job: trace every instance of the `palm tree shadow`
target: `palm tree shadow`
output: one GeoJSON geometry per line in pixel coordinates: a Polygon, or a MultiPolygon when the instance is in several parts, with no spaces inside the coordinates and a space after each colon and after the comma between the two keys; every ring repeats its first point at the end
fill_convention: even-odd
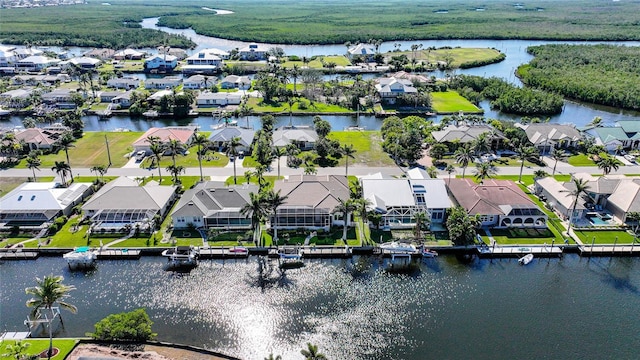
{"type": "Polygon", "coordinates": [[[288,278],[286,276],[285,270],[281,270],[276,268],[273,263],[269,262],[265,256],[259,256],[257,262],[257,269],[256,273],[247,273],[246,283],[252,287],[259,287],[263,293],[268,289],[276,287],[284,287],[289,288],[295,283],[288,278]]]}
{"type": "Polygon", "coordinates": [[[439,262],[435,259],[431,259],[427,258],[422,260],[422,263],[424,267],[430,270],[435,273],[440,273],[442,272],[442,268],[439,262]]]}
{"type": "Polygon", "coordinates": [[[633,284],[628,274],[632,271],[628,258],[627,260],[620,258],[615,260],[618,262],[628,262],[625,264],[618,263],[618,265],[626,267],[625,269],[621,269],[611,264],[612,258],[610,260],[606,263],[600,261],[596,262],[595,261],[596,269],[589,267],[589,270],[599,276],[602,282],[619,291],[627,291],[635,295],[640,295],[640,291],[637,286],[633,284]]]}

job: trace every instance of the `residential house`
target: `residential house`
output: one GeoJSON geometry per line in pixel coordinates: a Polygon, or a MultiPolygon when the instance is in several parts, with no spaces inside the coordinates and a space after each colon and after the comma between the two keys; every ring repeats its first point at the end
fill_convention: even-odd
{"type": "Polygon", "coordinates": [[[26,47],[24,48],[16,48],[15,47],[14,52],[18,60],[24,59],[32,56],[36,56],[43,55],[44,51],[38,49],[33,47],[26,47]]]}
{"type": "Polygon", "coordinates": [[[30,128],[20,131],[15,134],[16,140],[26,145],[29,150],[50,150],[54,149],[58,141],[62,135],[70,130],[69,128],[62,126],[50,126],[52,127],[36,128],[30,128]]]}
{"type": "Polygon", "coordinates": [[[183,81],[183,88],[185,89],[198,90],[207,88],[213,86],[216,82],[215,78],[202,75],[193,75],[183,81]]]}
{"type": "Polygon", "coordinates": [[[99,59],[91,57],[79,57],[77,58],[73,58],[68,61],[70,63],[83,69],[89,70],[92,69],[96,69],[101,62],[99,59]]]}
{"type": "Polygon", "coordinates": [[[145,89],[170,89],[178,87],[182,83],[182,79],[179,77],[165,77],[163,78],[147,78],[144,83],[145,89]]]}
{"type": "Polygon", "coordinates": [[[70,76],[66,74],[44,75],[29,74],[27,75],[17,75],[12,77],[11,81],[13,85],[17,85],[19,86],[24,85],[35,86],[42,85],[53,86],[61,82],[70,82],[71,80],[70,76]]]}
{"type": "Polygon", "coordinates": [[[111,103],[119,105],[119,108],[127,108],[132,105],[131,104],[131,98],[134,92],[134,90],[130,90],[123,93],[121,93],[113,98],[112,97],[111,103]]]}
{"type": "Polygon", "coordinates": [[[106,48],[95,48],[83,54],[84,57],[90,57],[99,59],[104,60],[112,58],[116,54],[115,50],[106,48]]]}
{"type": "Polygon", "coordinates": [[[223,182],[210,182],[199,183],[192,189],[187,190],[181,197],[171,214],[174,229],[187,229],[193,227],[201,229],[213,228],[223,230],[246,230],[251,229],[251,214],[242,214],[242,208],[250,202],[250,193],[258,193],[259,189],[257,185],[240,185],[227,187],[223,182]]]}
{"type": "Polygon", "coordinates": [[[60,187],[54,182],[30,182],[24,183],[5,195],[0,200],[0,228],[7,230],[15,226],[34,229],[46,228],[56,217],[64,215],[69,216],[75,206],[81,203],[83,199],[91,193],[92,187],[90,183],[81,183],[75,182],[64,188],[60,187]]]}
{"type": "Polygon", "coordinates": [[[14,64],[18,59],[16,55],[15,50],[16,48],[12,46],[0,46],[0,67],[12,67],[14,64]]]}
{"type": "Polygon", "coordinates": [[[217,54],[218,50],[216,49],[204,49],[186,58],[187,64],[182,67],[183,74],[213,74],[219,70],[220,70],[222,63],[222,58],[217,54]]]}
{"type": "Polygon", "coordinates": [[[174,48],[167,46],[160,46],[156,49],[158,50],[158,54],[162,55],[164,54],[171,55],[175,56],[178,60],[182,60],[186,58],[187,54],[186,50],[178,48],[174,48]]]}
{"type": "Polygon", "coordinates": [[[207,91],[199,93],[196,98],[196,102],[198,107],[211,107],[216,106],[239,105],[242,101],[242,94],[238,93],[220,92],[215,93],[207,91]]]}
{"type": "Polygon", "coordinates": [[[160,143],[169,143],[169,141],[175,139],[187,147],[189,147],[195,136],[196,130],[196,126],[168,126],[170,127],[159,128],[153,127],[148,130],[133,143],[134,152],[144,151],[148,153],[149,151],[150,144],[147,139],[152,136],[158,138],[160,143]]]}
{"type": "Polygon", "coordinates": [[[359,57],[363,59],[368,62],[372,62],[374,57],[376,53],[376,49],[374,45],[368,44],[359,43],[359,44],[349,47],[348,51],[347,51],[349,59],[354,59],[355,57],[359,57]]]}
{"type": "Polygon", "coordinates": [[[117,52],[113,55],[113,58],[117,60],[139,60],[143,59],[146,54],[146,53],[138,51],[133,49],[128,48],[117,52]]]}
{"type": "Polygon", "coordinates": [[[249,77],[245,76],[230,75],[220,80],[220,87],[223,89],[232,89],[247,90],[251,88],[251,80],[249,77]]]}
{"type": "Polygon", "coordinates": [[[417,82],[421,84],[431,84],[435,83],[435,78],[434,76],[430,77],[420,74],[411,73],[403,71],[399,71],[391,75],[395,78],[398,79],[406,79],[412,82],[412,84],[416,83],[417,82]]]}
{"type": "Polygon", "coordinates": [[[395,104],[398,97],[403,95],[410,94],[417,94],[418,92],[411,81],[407,79],[397,79],[393,77],[388,78],[381,78],[377,80],[376,89],[382,101],[389,104],[395,104]]]}
{"type": "Polygon", "coordinates": [[[468,125],[464,124],[460,125],[453,125],[448,125],[441,130],[432,132],[432,135],[437,143],[457,143],[464,144],[473,142],[482,134],[486,133],[490,137],[491,143],[490,145],[491,149],[497,149],[506,138],[501,132],[486,124],[482,124],[468,125]]]}
{"type": "Polygon", "coordinates": [[[217,148],[220,152],[225,148],[226,142],[234,138],[239,138],[240,146],[235,150],[240,151],[248,152],[255,137],[255,131],[252,129],[243,128],[236,126],[226,126],[213,130],[209,138],[213,148],[217,148]]]}
{"type": "Polygon", "coordinates": [[[546,228],[548,216],[540,209],[518,185],[511,181],[486,179],[478,185],[471,179],[451,179],[447,184],[454,201],[468,212],[470,216],[478,216],[481,226],[492,228],[546,228]]]}
{"type": "Polygon", "coordinates": [[[238,54],[241,60],[255,61],[260,60],[267,60],[267,53],[269,49],[266,45],[252,43],[238,50],[238,54]]]}
{"type": "Polygon", "coordinates": [[[17,108],[17,109],[25,107],[30,104],[30,98],[34,91],[33,89],[14,89],[0,94],[0,98],[5,106],[11,108],[17,108]]]}
{"type": "Polygon", "coordinates": [[[111,103],[113,99],[125,93],[126,92],[118,91],[104,91],[99,93],[100,101],[100,102],[105,103],[111,103]]]}
{"type": "Polygon", "coordinates": [[[73,95],[79,93],[75,91],[70,89],[65,89],[59,88],[47,93],[42,94],[41,98],[43,102],[50,105],[54,105],[59,108],[64,109],[74,109],[78,106],[73,102],[73,95]]]}
{"type": "Polygon", "coordinates": [[[294,144],[302,150],[310,150],[314,148],[318,138],[318,136],[315,130],[309,127],[282,127],[274,131],[272,137],[274,146],[279,147],[285,147],[290,144],[294,144]]]}
{"type": "Polygon", "coordinates": [[[33,55],[17,61],[15,64],[16,70],[21,71],[34,71],[38,72],[43,70],[50,66],[53,66],[59,63],[61,61],[58,59],[50,58],[46,56],[38,55],[33,55]]]}
{"type": "Polygon", "coordinates": [[[83,214],[92,221],[93,233],[114,232],[128,232],[127,227],[133,229],[137,227],[142,231],[148,232],[155,228],[156,222],[161,222],[170,209],[177,194],[175,186],[161,186],[156,182],[150,182],[143,186],[139,186],[137,182],[126,177],[121,177],[106,184],[82,206],[83,214]]]}
{"type": "Polygon", "coordinates": [[[516,126],[521,127],[525,132],[529,141],[538,149],[541,154],[550,153],[552,148],[561,149],[572,148],[577,146],[582,137],[580,132],[574,125],[545,123],[532,123],[524,125],[516,123],[516,126]]]}
{"type": "MultiPolygon", "coordinates": [[[[567,219],[571,217],[571,210],[574,204],[575,197],[571,195],[571,191],[575,190],[575,186],[573,186],[572,182],[560,182],[551,177],[545,177],[535,180],[535,194],[538,195],[541,201],[545,201],[547,207],[560,215],[563,219],[567,219]]],[[[587,211],[585,204],[590,200],[584,193],[576,204],[575,211],[573,215],[573,219],[581,219],[587,211]]]]}
{"type": "Polygon", "coordinates": [[[177,64],[177,56],[162,54],[164,55],[153,55],[149,57],[144,60],[144,72],[172,72],[176,68],[177,64]]]}
{"type": "Polygon", "coordinates": [[[152,103],[156,102],[160,100],[164,97],[169,97],[173,96],[173,91],[168,89],[164,89],[166,90],[160,90],[152,94],[148,97],[147,96],[147,101],[152,103]]]}
{"type": "Polygon", "coordinates": [[[361,177],[361,182],[364,198],[370,202],[369,209],[381,215],[382,219],[380,225],[385,229],[408,229],[415,227],[415,214],[421,212],[427,214],[432,230],[441,229],[444,221],[447,209],[451,207],[451,202],[447,194],[445,181],[441,179],[432,179],[418,171],[414,171],[406,178],[396,178],[386,177],[381,174],[377,174],[361,177]]]}
{"type": "Polygon", "coordinates": [[[640,149],[640,127],[637,121],[629,120],[624,121],[617,121],[615,126],[596,127],[585,130],[585,133],[593,138],[596,145],[602,145],[610,152],[616,152],[619,148],[628,149],[640,149]]]}
{"type": "Polygon", "coordinates": [[[129,90],[130,89],[135,89],[139,87],[141,82],[140,78],[130,77],[124,77],[120,78],[114,78],[107,80],[107,86],[112,88],[129,90]]]}
{"type": "MultiPolygon", "coordinates": [[[[345,201],[349,199],[349,184],[346,176],[328,175],[323,176],[307,175],[293,175],[283,180],[276,181],[274,185],[274,191],[279,192],[281,197],[286,197],[285,203],[277,208],[277,224],[271,214],[270,225],[275,226],[279,229],[297,229],[302,228],[310,230],[322,229],[328,231],[331,226],[340,226],[344,224],[343,214],[335,211],[340,200],[345,201]]],[[[346,223],[349,227],[352,223],[353,215],[352,213],[346,223]]]]}

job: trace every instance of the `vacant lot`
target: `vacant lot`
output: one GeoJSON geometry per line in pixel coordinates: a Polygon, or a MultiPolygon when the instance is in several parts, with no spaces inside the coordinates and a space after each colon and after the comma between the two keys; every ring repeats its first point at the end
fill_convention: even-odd
{"type": "Polygon", "coordinates": [[[480,113],[483,111],[477,107],[454,91],[448,91],[446,92],[435,92],[431,93],[432,97],[432,109],[439,114],[456,113],[460,111],[467,113],[480,113]]]}

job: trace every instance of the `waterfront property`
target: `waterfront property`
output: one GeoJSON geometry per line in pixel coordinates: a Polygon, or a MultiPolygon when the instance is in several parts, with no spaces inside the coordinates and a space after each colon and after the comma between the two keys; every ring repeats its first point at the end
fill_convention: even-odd
{"type": "Polygon", "coordinates": [[[78,106],[73,100],[73,95],[78,95],[82,96],[82,94],[70,89],[59,88],[43,94],[42,93],[41,98],[44,103],[62,109],[74,109],[78,106]]]}
{"type": "Polygon", "coordinates": [[[146,89],[172,89],[178,87],[182,82],[182,78],[175,76],[170,77],[158,78],[149,78],[144,81],[144,85],[146,89]]]}
{"type": "Polygon", "coordinates": [[[226,92],[213,92],[205,91],[198,94],[196,99],[196,103],[198,107],[213,107],[217,106],[238,105],[242,102],[242,96],[240,93],[226,92]]]}
{"type": "Polygon", "coordinates": [[[212,74],[219,70],[222,64],[222,59],[220,56],[220,50],[214,49],[204,49],[186,58],[187,65],[182,66],[182,72],[185,74],[212,74]]]}
{"type": "Polygon", "coordinates": [[[255,136],[255,132],[253,129],[249,129],[236,126],[225,126],[214,130],[213,130],[209,138],[212,147],[216,148],[220,151],[223,151],[227,142],[234,138],[239,138],[239,142],[240,144],[236,150],[248,153],[255,136]]]}
{"type": "Polygon", "coordinates": [[[469,215],[479,217],[480,226],[494,228],[546,228],[548,216],[523,192],[518,185],[511,181],[501,180],[485,179],[483,183],[477,184],[470,179],[452,179],[448,184],[453,200],[467,211],[469,215]]]}
{"type": "Polygon", "coordinates": [[[266,45],[260,44],[252,43],[248,45],[239,49],[238,54],[241,60],[257,61],[258,60],[267,60],[267,53],[269,49],[266,45]]]}
{"type": "Polygon", "coordinates": [[[552,148],[561,149],[572,148],[577,146],[582,137],[581,133],[574,125],[564,124],[538,123],[533,123],[524,125],[517,123],[515,125],[524,129],[528,139],[538,150],[540,154],[545,154],[550,152],[552,148]]]}
{"type": "Polygon", "coordinates": [[[456,125],[451,124],[438,131],[433,131],[432,135],[437,143],[446,143],[450,144],[455,143],[459,143],[463,144],[473,142],[482,134],[488,134],[491,143],[490,147],[493,149],[497,149],[506,138],[501,132],[486,124],[478,124],[466,125],[468,124],[456,125]]]}
{"type": "Polygon", "coordinates": [[[294,144],[302,150],[309,150],[313,149],[318,138],[318,136],[315,130],[309,127],[283,127],[275,130],[273,133],[273,145],[277,147],[284,147],[290,144],[294,144]]]}
{"type": "Polygon", "coordinates": [[[145,55],[145,53],[140,51],[135,50],[135,49],[128,48],[117,52],[113,55],[113,58],[117,60],[142,60],[145,55]]]}
{"type": "Polygon", "coordinates": [[[640,126],[637,121],[617,121],[615,126],[595,127],[585,130],[585,134],[592,137],[596,145],[602,145],[610,152],[618,151],[616,150],[621,147],[625,149],[636,149],[640,148],[640,126]]]}
{"type": "Polygon", "coordinates": [[[135,89],[139,87],[141,83],[140,79],[133,77],[124,77],[120,78],[114,78],[107,80],[107,86],[118,89],[135,89]]]}
{"type": "Polygon", "coordinates": [[[67,187],[62,187],[56,182],[28,182],[19,186],[0,199],[0,228],[8,230],[15,226],[34,229],[44,228],[58,216],[71,214],[73,208],[92,192],[91,183],[73,183],[67,187]]]}
{"type": "Polygon", "coordinates": [[[145,72],[172,72],[176,68],[177,64],[177,57],[172,55],[164,54],[159,55],[153,55],[149,57],[144,60],[144,68],[145,72]]]}
{"type": "MultiPolygon", "coordinates": [[[[270,224],[280,229],[297,229],[302,228],[310,230],[322,229],[329,232],[331,226],[340,226],[344,224],[343,214],[334,210],[341,200],[345,201],[349,199],[349,185],[346,176],[332,175],[321,176],[309,175],[293,175],[288,178],[274,182],[274,191],[280,192],[280,196],[287,198],[283,205],[277,207],[277,225],[274,221],[272,214],[270,218],[270,224]]],[[[352,213],[347,221],[349,227],[352,223],[352,213]]]]}
{"type": "Polygon", "coordinates": [[[91,57],[76,57],[78,58],[73,58],[69,60],[66,63],[67,66],[70,66],[67,64],[72,64],[82,69],[88,70],[92,70],[97,68],[101,62],[99,59],[91,57]]]}
{"type": "Polygon", "coordinates": [[[400,78],[397,79],[393,77],[385,77],[377,80],[376,89],[380,98],[384,102],[388,104],[395,104],[399,96],[418,93],[417,89],[414,87],[412,81],[408,79],[400,78]]]}
{"type": "Polygon", "coordinates": [[[258,187],[254,185],[225,186],[224,183],[209,181],[210,182],[199,183],[192,189],[185,192],[171,213],[174,229],[204,228],[205,229],[212,228],[228,230],[247,230],[251,228],[251,217],[241,213],[241,209],[250,201],[250,192],[258,193],[258,187]]]}
{"type": "Polygon", "coordinates": [[[220,81],[220,87],[223,89],[231,89],[246,90],[250,89],[251,85],[251,80],[249,77],[245,76],[232,75],[228,75],[220,81]]]}
{"type": "Polygon", "coordinates": [[[371,44],[366,44],[360,43],[349,48],[347,52],[350,59],[354,59],[355,57],[359,57],[366,61],[371,62],[376,52],[375,46],[371,44]]]}
{"type": "Polygon", "coordinates": [[[30,150],[44,150],[49,151],[54,149],[57,143],[64,133],[68,132],[70,129],[63,126],[48,126],[50,127],[36,128],[30,128],[17,132],[15,135],[16,140],[23,144],[30,150]]]}
{"type": "Polygon", "coordinates": [[[386,177],[379,173],[361,178],[363,197],[370,202],[369,209],[381,215],[382,219],[381,226],[386,229],[409,229],[415,227],[415,213],[424,212],[433,228],[439,228],[445,219],[446,209],[451,208],[451,202],[447,195],[445,181],[441,179],[433,179],[423,176],[418,176],[419,172],[413,170],[408,178],[398,178],[386,177]]]}
{"type": "Polygon", "coordinates": [[[109,231],[113,232],[120,231],[128,226],[133,227],[138,226],[141,231],[150,231],[162,220],[169,210],[176,196],[176,186],[161,186],[153,181],[143,186],[139,186],[136,181],[125,177],[121,177],[106,184],[82,206],[83,214],[92,221],[92,231],[103,232],[109,231]]]}
{"type": "Polygon", "coordinates": [[[160,143],[167,144],[172,140],[177,140],[186,147],[189,147],[195,136],[196,131],[196,127],[192,126],[171,126],[173,127],[156,128],[154,127],[149,129],[132,144],[136,153],[142,151],[149,153],[150,149],[150,144],[148,140],[149,137],[157,137],[160,143]]]}
{"type": "Polygon", "coordinates": [[[215,85],[217,79],[213,78],[209,79],[210,78],[203,75],[193,75],[188,78],[183,80],[183,89],[197,90],[204,89],[210,86],[215,85]]]}

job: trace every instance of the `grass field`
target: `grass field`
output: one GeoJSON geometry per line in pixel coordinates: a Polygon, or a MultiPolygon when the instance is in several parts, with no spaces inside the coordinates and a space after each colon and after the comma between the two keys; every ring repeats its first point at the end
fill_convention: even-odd
{"type": "Polygon", "coordinates": [[[338,66],[348,66],[352,64],[349,59],[344,56],[340,55],[335,55],[331,56],[327,56],[317,57],[313,60],[305,64],[301,61],[290,61],[288,60],[282,63],[282,66],[286,68],[293,68],[294,64],[301,68],[306,67],[314,69],[322,69],[323,67],[321,59],[327,64],[330,63],[334,63],[338,66]]]}
{"type": "MultiPolygon", "coordinates": [[[[382,139],[379,131],[332,131],[328,137],[337,140],[344,145],[352,145],[356,151],[355,158],[349,161],[350,166],[356,164],[375,167],[382,166],[390,166],[394,165],[394,161],[390,158],[388,154],[384,152],[381,145],[382,139]]],[[[339,162],[339,165],[344,167],[345,161],[343,157],[339,162]]]]}
{"type": "Polygon", "coordinates": [[[567,159],[567,160],[570,165],[575,166],[596,166],[596,164],[590,159],[588,155],[584,154],[579,154],[571,156],[567,159]]]}
{"type": "MultiPolygon", "coordinates": [[[[74,349],[78,341],[74,339],[57,339],[53,338],[53,347],[59,349],[59,353],[50,358],[54,360],[64,360],[70,352],[74,349]]],[[[21,341],[30,344],[26,351],[26,354],[36,355],[48,349],[49,347],[49,339],[40,339],[29,338],[21,341]]],[[[14,359],[13,357],[5,356],[6,350],[6,346],[10,344],[14,344],[16,340],[3,340],[0,346],[0,356],[0,360],[5,360],[14,359]]]]}
{"type": "Polygon", "coordinates": [[[431,93],[432,99],[432,109],[438,113],[457,113],[462,110],[465,114],[474,113],[480,113],[483,111],[477,107],[454,91],[449,91],[445,92],[435,92],[431,93]]]}
{"type": "MultiPolygon", "coordinates": [[[[202,167],[223,167],[228,164],[229,160],[227,156],[221,153],[216,152],[214,153],[210,152],[202,158],[202,167]]],[[[194,146],[189,149],[189,154],[185,155],[177,155],[175,158],[177,166],[182,166],[186,168],[191,167],[199,167],[199,164],[197,156],[197,146],[194,146]]],[[[166,167],[173,164],[172,156],[163,156],[160,165],[162,167],[163,177],[166,172],[166,167]]],[[[149,168],[152,163],[151,157],[146,157],[140,164],[140,168],[149,168]]],[[[154,168],[153,172],[157,174],[157,168],[154,168]]]]}
{"type": "Polygon", "coordinates": [[[409,60],[413,59],[415,53],[415,58],[418,62],[423,61],[430,63],[435,63],[439,61],[445,61],[450,56],[453,60],[452,67],[457,68],[462,64],[476,61],[481,62],[489,61],[500,56],[500,52],[498,50],[487,48],[454,48],[450,49],[445,49],[429,50],[421,49],[415,52],[411,51],[391,52],[384,54],[387,61],[389,61],[392,56],[396,56],[400,54],[406,55],[409,60]]]}
{"type": "MultiPolygon", "coordinates": [[[[317,102],[312,106],[310,106],[306,109],[299,109],[299,102],[296,102],[292,107],[291,111],[295,113],[351,113],[354,111],[337,105],[334,105],[317,102]]],[[[289,107],[287,103],[283,103],[275,105],[268,105],[263,103],[261,98],[249,98],[248,104],[254,112],[263,113],[289,113],[289,107]]]]}
{"type": "Polygon", "coordinates": [[[631,244],[634,240],[634,236],[625,231],[603,231],[596,230],[592,231],[575,231],[575,233],[583,243],[584,245],[588,246],[592,244],[593,241],[596,244],[631,244]]]}
{"type": "MultiPolygon", "coordinates": [[[[112,163],[112,167],[122,167],[129,160],[125,156],[133,151],[132,143],[144,133],[140,132],[85,132],[83,137],[74,142],[74,147],[69,149],[69,153],[71,168],[77,167],[84,168],[88,168],[101,165],[108,166],[108,155],[105,140],[105,134],[108,140],[112,163]]],[[[42,163],[41,168],[47,169],[52,167],[56,161],[66,161],[65,151],[61,150],[56,154],[44,155],[40,157],[42,163]]],[[[25,168],[27,163],[23,160],[15,167],[20,168],[25,168]]]]}

